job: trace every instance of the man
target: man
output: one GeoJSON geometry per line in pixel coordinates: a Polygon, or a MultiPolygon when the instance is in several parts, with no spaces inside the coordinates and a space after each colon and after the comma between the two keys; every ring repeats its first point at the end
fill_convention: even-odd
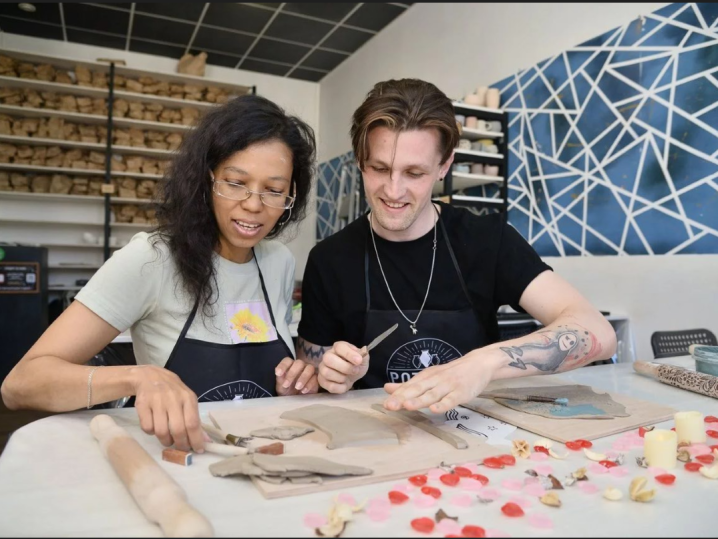
{"type": "Polygon", "coordinates": [[[448,173],[460,135],[450,100],[432,84],[414,78],[377,83],[354,114],[351,132],[354,153],[363,176],[365,193],[371,211],[314,247],[310,253],[303,281],[303,313],[299,328],[298,357],[317,364],[319,385],[331,393],[343,393],[352,388],[384,387],[390,395],[383,405],[390,410],[428,408],[438,414],[478,396],[491,380],[566,371],[613,355],[616,344],[612,326],[579,292],[551,270],[500,213],[478,217],[467,210],[432,202],[432,186],[448,173]],[[499,343],[496,311],[504,303],[526,311],[546,327],[533,334],[499,343]],[[397,322],[399,328],[370,353],[362,355],[360,348],[397,322]]]}

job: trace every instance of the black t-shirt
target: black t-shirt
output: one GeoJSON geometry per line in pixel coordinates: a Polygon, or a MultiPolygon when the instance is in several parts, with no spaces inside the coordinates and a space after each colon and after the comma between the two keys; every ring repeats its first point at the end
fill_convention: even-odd
{"type": "MultiPolygon", "coordinates": [[[[319,242],[310,252],[304,275],[302,291],[302,314],[298,329],[299,336],[314,345],[328,346],[341,339],[359,347],[363,346],[367,303],[364,274],[366,250],[368,254],[371,308],[378,310],[396,310],[378,265],[370,235],[368,217],[364,215],[335,234],[319,242]]],[[[468,290],[476,317],[493,343],[499,340],[496,312],[499,307],[508,304],[520,311],[518,303],[526,287],[537,275],[550,268],[514,228],[506,223],[505,213],[477,216],[466,209],[438,202],[441,208],[441,218],[468,290]]],[[[388,241],[375,234],[377,249],[389,287],[401,310],[418,310],[423,302],[430,275],[434,230],[415,240],[400,242],[388,241]]],[[[441,228],[437,224],[437,249],[434,273],[424,310],[456,310],[468,307],[468,302],[452,262],[441,228]]]]}

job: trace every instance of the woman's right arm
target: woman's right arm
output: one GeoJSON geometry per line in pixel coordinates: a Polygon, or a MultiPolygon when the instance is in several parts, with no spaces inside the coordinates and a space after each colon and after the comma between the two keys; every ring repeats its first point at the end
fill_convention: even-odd
{"type": "MultiPolygon", "coordinates": [[[[74,301],[47,330],[5,378],[1,388],[2,398],[6,406],[11,410],[27,408],[57,412],[77,410],[87,407],[89,375],[93,367],[84,364],[113,340],[120,332],[78,301],[74,301]]],[[[96,369],[92,377],[91,405],[118,399],[125,396],[136,395],[136,408],[142,429],[149,434],[155,434],[166,447],[175,444],[178,448],[202,451],[205,442],[201,430],[196,396],[175,374],[160,367],[159,366],[108,366],[96,369]]]]}

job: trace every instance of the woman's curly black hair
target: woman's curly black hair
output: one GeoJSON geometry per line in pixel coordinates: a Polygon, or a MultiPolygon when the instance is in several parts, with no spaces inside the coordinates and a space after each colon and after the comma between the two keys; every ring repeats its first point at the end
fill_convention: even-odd
{"type": "Polygon", "coordinates": [[[212,206],[212,189],[210,172],[235,153],[257,143],[279,140],[288,146],[293,156],[293,169],[289,194],[296,190],[296,197],[293,208],[284,212],[273,229],[267,234],[267,238],[275,237],[293,223],[297,223],[304,218],[314,172],[316,147],[313,129],[297,117],[287,115],[282,108],[265,98],[253,94],[235,98],[205,114],[194,129],[187,134],[161,183],[157,205],[158,226],[155,240],[166,244],[177,265],[182,284],[193,300],[199,302],[199,312],[206,316],[211,316],[210,307],[215,300],[216,286],[216,273],[213,263],[213,256],[219,244],[219,229],[212,206]]]}

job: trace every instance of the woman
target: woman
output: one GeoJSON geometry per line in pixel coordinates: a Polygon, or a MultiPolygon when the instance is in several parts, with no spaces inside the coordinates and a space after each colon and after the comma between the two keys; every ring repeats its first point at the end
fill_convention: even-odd
{"type": "Polygon", "coordinates": [[[316,392],[318,387],[314,367],[291,357],[289,327],[295,262],[288,248],[277,241],[267,241],[303,217],[311,186],[315,149],[313,130],[296,117],[287,116],[277,105],[259,96],[242,96],[208,113],[186,138],[162,186],[157,231],[135,235],[129,244],[114,254],[77,295],[70,307],[51,325],[5,379],[1,397],[9,409],[29,408],[60,412],[72,410],[133,395],[142,430],[158,437],[163,444],[202,452],[204,443],[197,402],[316,392]],[[85,363],[129,327],[138,366],[88,367],[85,363]]]}

